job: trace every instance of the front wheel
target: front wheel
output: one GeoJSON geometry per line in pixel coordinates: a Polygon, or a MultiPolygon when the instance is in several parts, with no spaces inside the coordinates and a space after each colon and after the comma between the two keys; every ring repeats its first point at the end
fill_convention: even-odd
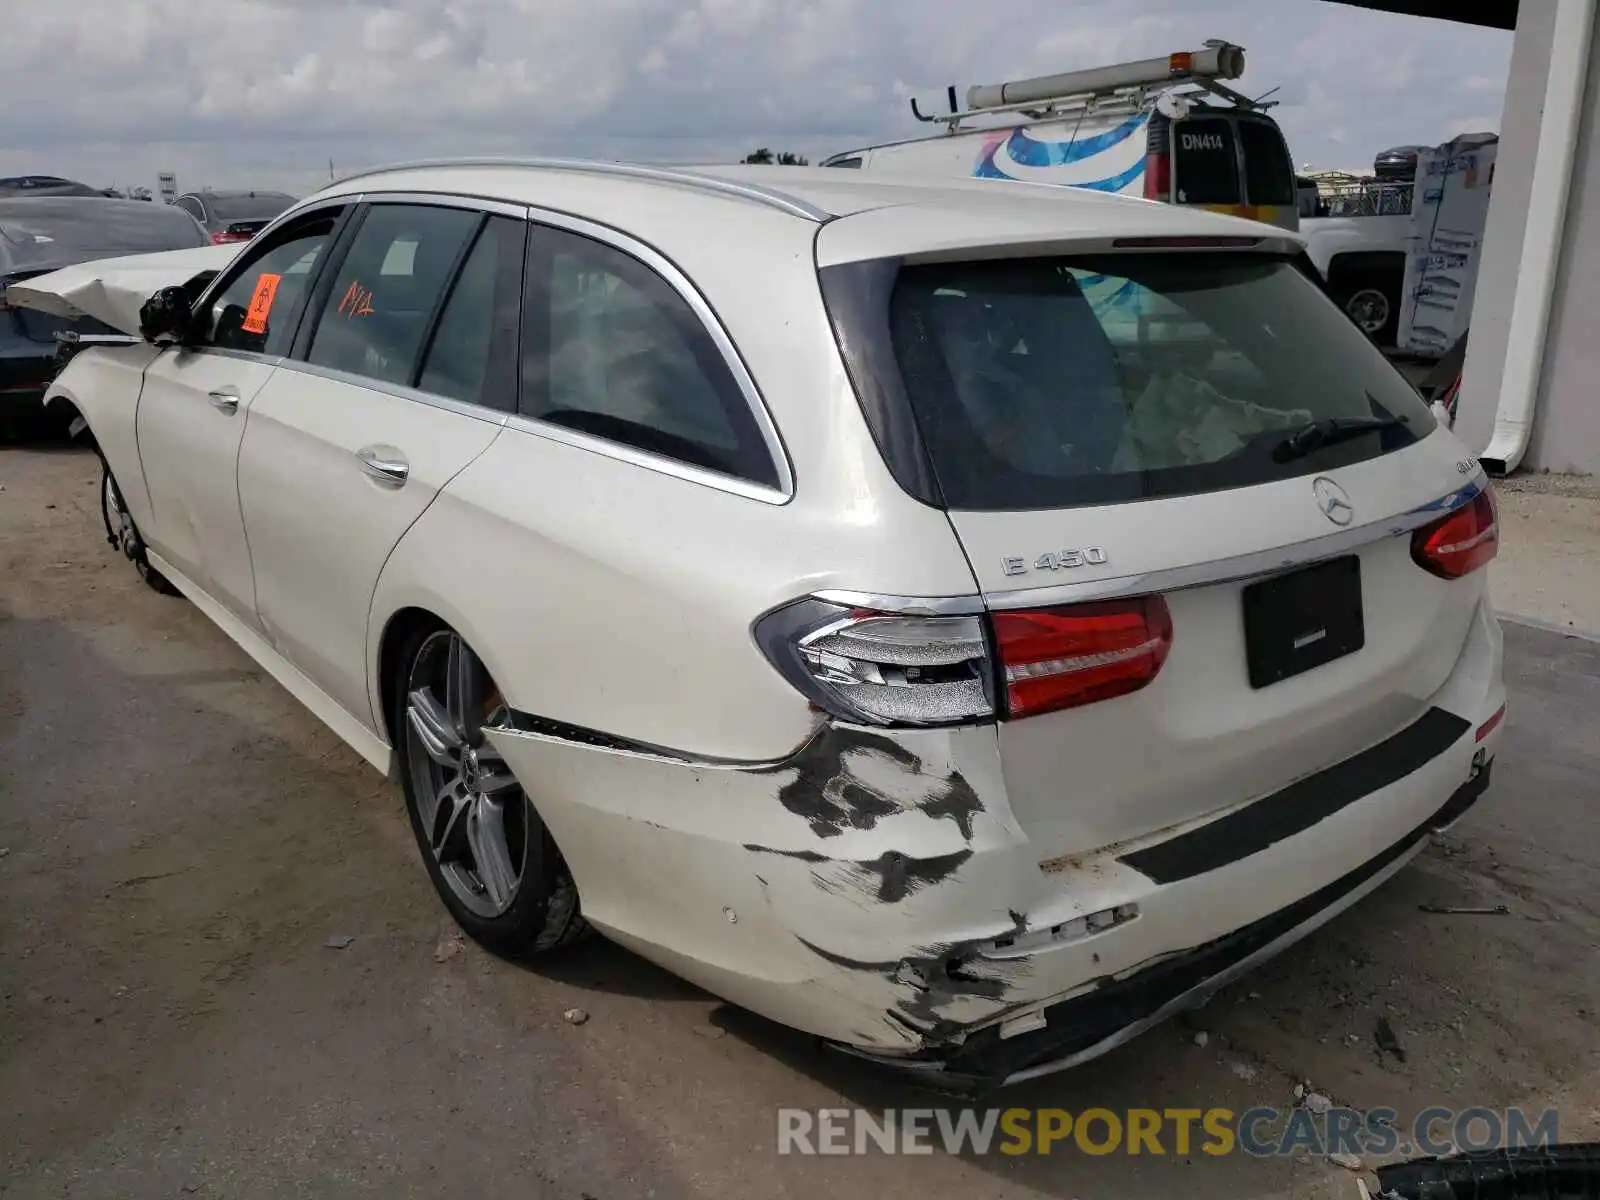
{"type": "Polygon", "coordinates": [[[138,575],[152,590],[165,595],[180,595],[178,589],[150,564],[142,538],[127,508],[109,465],[102,458],[102,481],[100,491],[102,517],[109,544],[132,562],[138,575]]]}
{"type": "Polygon", "coordinates": [[[572,941],[585,932],[575,884],[555,844],[522,787],[485,735],[485,729],[505,721],[508,715],[498,690],[477,655],[453,629],[437,627],[416,631],[402,648],[395,686],[396,742],[403,756],[402,780],[413,830],[430,878],[453,917],[470,936],[498,954],[545,952],[572,941]]]}

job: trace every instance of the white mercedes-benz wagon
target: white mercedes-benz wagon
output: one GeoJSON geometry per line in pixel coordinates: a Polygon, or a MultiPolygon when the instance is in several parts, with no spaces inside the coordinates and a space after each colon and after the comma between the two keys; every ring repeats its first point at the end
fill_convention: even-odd
{"type": "Polygon", "coordinates": [[[179,590],[376,767],[402,780],[421,857],[445,905],[470,935],[502,953],[550,950],[591,927],[722,997],[861,1054],[960,1082],[1014,1081],[1089,1059],[1208,994],[1380,886],[1487,787],[1504,704],[1501,637],[1484,585],[1498,539],[1494,501],[1479,464],[1303,270],[1298,241],[1276,228],[1133,199],[1022,184],[921,182],[801,168],[670,170],[604,164],[464,162],[385,168],[299,201],[214,273],[177,268],[143,310],[143,341],[78,352],[47,398],[76,407],[104,457],[107,527],[152,584],[179,590]]]}

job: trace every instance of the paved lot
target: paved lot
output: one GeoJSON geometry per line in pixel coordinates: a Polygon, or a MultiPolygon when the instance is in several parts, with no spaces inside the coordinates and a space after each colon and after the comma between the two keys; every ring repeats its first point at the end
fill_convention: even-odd
{"type": "MultiPolygon", "coordinates": [[[[927,1097],[725,1006],[601,941],[531,969],[454,944],[417,860],[399,797],[184,602],[147,592],[100,539],[94,458],[74,451],[0,451],[0,1194],[31,1197],[306,1196],[748,1197],[1083,1197],[1355,1195],[1352,1176],[1322,1162],[1103,1157],[778,1159],[773,1152],[777,1106],[927,1104],[927,1097]],[[574,1005],[591,1014],[581,1027],[561,1018],[574,1005]]],[[[1342,918],[1196,1014],[1208,1043],[1172,1024],[1085,1069],[1009,1093],[1007,1102],[1082,1107],[1289,1104],[1297,1080],[1357,1106],[1560,1104],[1565,1136],[1595,1135],[1600,1087],[1600,869],[1600,646],[1549,632],[1508,628],[1513,708],[1493,790],[1455,835],[1342,918]],[[1511,917],[1427,916],[1419,903],[1507,903],[1511,917]],[[1409,1053],[1403,1064],[1372,1045],[1376,1017],[1387,1014],[1409,1053]]]]}

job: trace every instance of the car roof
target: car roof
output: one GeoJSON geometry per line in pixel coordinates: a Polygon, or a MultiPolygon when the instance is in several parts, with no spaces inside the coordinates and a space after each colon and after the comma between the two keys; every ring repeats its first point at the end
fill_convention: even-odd
{"type": "MultiPolygon", "coordinates": [[[[301,204],[374,192],[446,193],[559,210],[617,227],[649,241],[683,235],[685,216],[731,205],[752,206],[815,225],[892,210],[917,217],[884,253],[905,253],[919,241],[929,250],[990,242],[995,229],[1007,231],[997,242],[1089,240],[1110,237],[1247,236],[1289,246],[1299,239],[1280,228],[1175,205],[1059,185],[930,176],[903,176],[834,168],[749,165],[666,167],[586,160],[435,160],[382,168],[337,181],[301,204]]],[[[897,223],[886,215],[870,223],[888,232],[897,223]]],[[[858,251],[841,249],[836,262],[855,257],[858,251]]],[[[840,229],[830,239],[843,247],[840,229]]]]}

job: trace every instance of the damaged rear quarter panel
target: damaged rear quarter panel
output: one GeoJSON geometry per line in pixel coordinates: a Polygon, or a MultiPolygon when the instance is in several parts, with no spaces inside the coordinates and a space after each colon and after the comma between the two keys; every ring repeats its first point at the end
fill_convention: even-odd
{"type": "Polygon", "coordinates": [[[603,749],[541,734],[501,731],[491,735],[526,787],[573,869],[588,920],[623,944],[723,997],[790,1025],[842,1041],[900,1050],[916,1048],[931,1033],[984,1019],[1007,1008],[1009,994],[1032,970],[1028,958],[963,965],[963,946],[1017,930],[1029,897],[1047,887],[1005,800],[993,727],[884,732],[828,725],[783,763],[716,766],[603,749]]]}

